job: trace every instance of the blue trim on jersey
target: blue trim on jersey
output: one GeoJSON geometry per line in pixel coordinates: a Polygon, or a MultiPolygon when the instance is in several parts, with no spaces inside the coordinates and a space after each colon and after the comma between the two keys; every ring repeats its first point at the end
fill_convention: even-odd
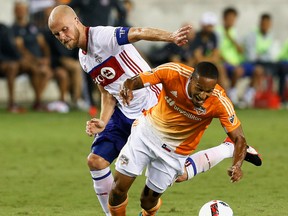
{"type": "Polygon", "coordinates": [[[102,67],[103,64],[106,64],[104,63],[108,61],[114,56],[111,56],[109,57],[105,60],[91,69],[92,70],[88,71],[89,74],[95,70],[97,68],[102,67]]]}
{"type": "Polygon", "coordinates": [[[195,163],[192,158],[188,157],[187,159],[191,164],[193,168],[194,174],[195,177],[197,173],[197,169],[195,163]]]}
{"type": "Polygon", "coordinates": [[[130,29],[130,27],[118,27],[115,32],[116,34],[117,43],[120,45],[130,44],[128,43],[130,43],[128,39],[128,33],[130,29]]]}
{"type": "Polygon", "coordinates": [[[109,172],[103,176],[97,178],[93,178],[93,180],[97,181],[101,180],[105,178],[111,174],[111,170],[109,170],[109,172]]]}

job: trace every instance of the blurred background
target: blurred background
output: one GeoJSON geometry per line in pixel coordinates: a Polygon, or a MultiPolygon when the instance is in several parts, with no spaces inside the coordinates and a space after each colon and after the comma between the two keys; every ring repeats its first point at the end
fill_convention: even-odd
{"type": "Polygon", "coordinates": [[[1,9],[0,18],[2,39],[0,41],[0,108],[13,113],[20,113],[32,110],[37,111],[53,111],[65,113],[73,109],[88,111],[93,117],[99,108],[99,94],[92,81],[80,68],[77,58],[77,50],[69,52],[62,47],[49,31],[47,27],[47,18],[52,8],[58,4],[68,4],[76,10],[83,23],[89,26],[100,25],[154,27],[174,31],[184,25],[191,24],[193,28],[188,45],[180,48],[173,45],[159,42],[139,42],[135,44],[139,51],[152,67],[170,61],[182,62],[193,67],[200,61],[210,61],[216,64],[220,72],[220,84],[225,88],[234,105],[238,108],[258,108],[287,109],[288,91],[288,30],[286,21],[288,2],[283,0],[245,0],[241,1],[229,0],[210,1],[206,0],[182,0],[178,1],[166,0],[149,0],[145,1],[129,0],[25,0],[7,1],[1,0],[1,9]]]}
{"type": "MultiPolygon", "coordinates": [[[[236,108],[244,128],[248,143],[258,149],[263,159],[263,165],[259,168],[243,163],[245,176],[239,184],[230,184],[226,171],[232,162],[228,159],[207,173],[195,178],[191,181],[173,186],[165,196],[165,202],[158,215],[196,215],[202,205],[212,199],[222,199],[231,205],[236,215],[270,216],[275,215],[287,215],[288,171],[285,162],[287,158],[287,140],[286,133],[288,114],[288,47],[287,0],[241,0],[219,0],[215,1],[201,0],[44,0],[0,0],[0,168],[0,216],[21,215],[62,216],[99,215],[101,208],[92,189],[91,178],[86,163],[86,159],[93,139],[85,134],[86,121],[100,113],[99,92],[90,78],[81,70],[76,51],[68,51],[56,40],[47,27],[47,18],[52,8],[58,4],[68,4],[76,10],[84,24],[88,26],[103,25],[153,27],[174,31],[186,24],[191,24],[193,28],[187,46],[179,47],[172,44],[149,42],[139,42],[134,44],[152,67],[170,61],[180,62],[194,67],[199,61],[210,61],[216,64],[220,73],[220,84],[225,88],[236,108]]],[[[199,150],[214,146],[223,141],[225,135],[218,122],[214,120],[202,139],[199,150]]],[[[143,187],[144,177],[138,179],[129,196],[129,215],[136,215],[139,211],[139,195],[143,187]]]]}

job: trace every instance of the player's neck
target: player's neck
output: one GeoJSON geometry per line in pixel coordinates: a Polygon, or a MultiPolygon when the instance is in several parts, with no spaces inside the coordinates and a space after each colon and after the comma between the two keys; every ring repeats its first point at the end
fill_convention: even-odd
{"type": "Polygon", "coordinates": [[[79,49],[80,48],[85,52],[87,52],[88,36],[89,32],[89,27],[83,26],[80,31],[79,45],[79,49]]]}

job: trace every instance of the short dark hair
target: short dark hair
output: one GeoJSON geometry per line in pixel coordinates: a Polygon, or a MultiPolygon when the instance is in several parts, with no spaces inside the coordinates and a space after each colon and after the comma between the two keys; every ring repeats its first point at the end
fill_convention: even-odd
{"type": "Polygon", "coordinates": [[[232,7],[228,7],[224,9],[223,14],[223,18],[227,18],[225,17],[229,14],[234,14],[236,17],[238,14],[238,13],[236,9],[232,7]]]}
{"type": "Polygon", "coordinates": [[[269,19],[268,20],[272,19],[271,15],[268,13],[263,13],[261,16],[261,21],[265,19],[269,19]]]}
{"type": "Polygon", "coordinates": [[[205,61],[197,64],[193,73],[192,72],[192,77],[200,76],[202,77],[206,77],[206,78],[218,80],[219,74],[217,67],[212,63],[210,62],[205,62],[205,61]]]}

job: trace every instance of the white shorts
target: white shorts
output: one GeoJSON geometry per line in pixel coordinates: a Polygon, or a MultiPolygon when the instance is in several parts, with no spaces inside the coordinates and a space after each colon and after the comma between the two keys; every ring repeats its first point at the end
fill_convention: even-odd
{"type": "Polygon", "coordinates": [[[167,151],[168,146],[163,143],[161,139],[157,136],[144,116],[136,120],[132,127],[131,134],[126,144],[122,149],[117,159],[116,164],[116,170],[121,173],[128,176],[135,177],[142,174],[143,170],[147,167],[146,178],[146,185],[155,192],[162,193],[166,190],[168,186],[172,185],[178,176],[183,174],[185,161],[187,156],[177,154],[172,151],[167,151]]]}

